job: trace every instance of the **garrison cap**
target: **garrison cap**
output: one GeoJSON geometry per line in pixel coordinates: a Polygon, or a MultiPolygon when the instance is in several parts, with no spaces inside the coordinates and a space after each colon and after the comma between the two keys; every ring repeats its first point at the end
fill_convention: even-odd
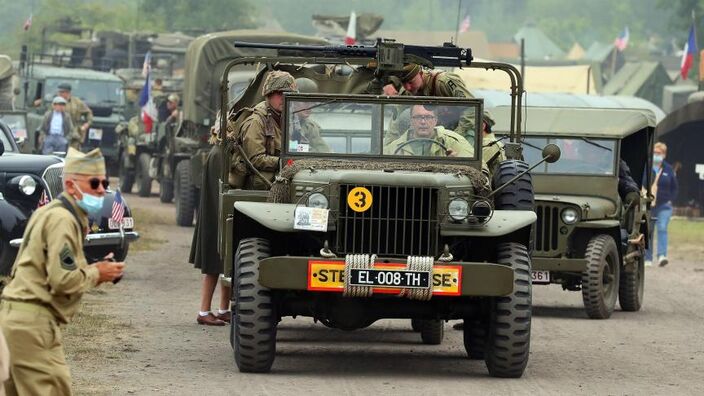
{"type": "Polygon", "coordinates": [[[267,75],[262,88],[262,95],[267,96],[274,92],[297,92],[298,90],[293,76],[287,72],[274,70],[267,75]]]}
{"type": "Polygon", "coordinates": [[[400,77],[403,83],[404,82],[405,83],[411,81],[421,70],[421,66],[417,64],[413,63],[409,63],[404,66],[400,77]]]}
{"type": "Polygon", "coordinates": [[[71,147],[68,150],[65,160],[64,174],[75,174],[95,176],[106,176],[106,170],[104,158],[99,148],[97,148],[87,153],[84,153],[71,147]]]}
{"type": "Polygon", "coordinates": [[[487,124],[489,127],[493,127],[495,125],[495,121],[493,118],[492,114],[487,110],[485,110],[483,114],[483,119],[487,124]]]}
{"type": "Polygon", "coordinates": [[[57,96],[53,98],[52,103],[53,104],[60,104],[65,105],[67,104],[66,100],[62,97],[61,96],[57,96]]]}
{"type": "Polygon", "coordinates": [[[70,92],[72,89],[72,88],[71,84],[65,82],[61,82],[57,87],[59,91],[66,91],[70,92]]]}

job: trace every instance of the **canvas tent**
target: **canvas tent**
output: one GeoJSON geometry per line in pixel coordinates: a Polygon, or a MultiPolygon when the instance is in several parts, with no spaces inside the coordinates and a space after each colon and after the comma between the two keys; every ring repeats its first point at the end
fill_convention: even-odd
{"type": "Polygon", "coordinates": [[[514,36],[514,41],[519,44],[523,38],[525,45],[525,54],[526,60],[540,60],[563,59],[565,55],[564,51],[557,46],[543,31],[533,24],[529,23],[522,27],[514,36]]]}
{"type": "MultiPolygon", "coordinates": [[[[593,78],[589,77],[592,71],[589,65],[573,65],[571,66],[526,66],[524,76],[525,89],[529,92],[554,92],[579,93],[596,92],[596,86],[593,78]]],[[[465,82],[468,87],[472,88],[506,90],[507,92],[510,88],[509,80],[505,72],[495,71],[490,72],[483,69],[471,68],[458,68],[454,70],[465,82]]]]}
{"type": "Polygon", "coordinates": [[[663,88],[672,83],[667,73],[661,63],[657,62],[627,62],[606,84],[603,90],[603,94],[608,95],[624,95],[640,97],[659,105],[663,104],[663,88]]]}

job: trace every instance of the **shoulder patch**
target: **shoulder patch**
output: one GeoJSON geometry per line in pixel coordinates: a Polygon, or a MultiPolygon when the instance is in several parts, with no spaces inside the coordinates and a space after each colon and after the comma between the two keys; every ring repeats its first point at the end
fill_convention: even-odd
{"type": "Polygon", "coordinates": [[[62,268],[66,270],[71,271],[77,269],[77,264],[73,252],[70,248],[67,242],[62,249],[59,255],[62,268]]]}

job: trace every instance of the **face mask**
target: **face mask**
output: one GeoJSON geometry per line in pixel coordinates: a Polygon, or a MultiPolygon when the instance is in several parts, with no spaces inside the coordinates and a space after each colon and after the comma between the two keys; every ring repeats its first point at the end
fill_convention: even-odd
{"type": "Polygon", "coordinates": [[[98,214],[101,210],[103,206],[104,197],[100,197],[90,194],[84,193],[78,186],[77,182],[74,180],[75,186],[78,191],[82,193],[83,196],[81,200],[76,200],[78,206],[80,207],[88,213],[93,215],[98,214]]]}

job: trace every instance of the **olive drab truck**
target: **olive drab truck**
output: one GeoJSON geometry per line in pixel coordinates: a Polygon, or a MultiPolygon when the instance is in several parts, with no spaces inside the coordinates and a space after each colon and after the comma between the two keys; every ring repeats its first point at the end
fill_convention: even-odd
{"type": "MultiPolygon", "coordinates": [[[[220,180],[219,248],[228,281],[233,285],[232,308],[234,315],[230,335],[237,367],[244,372],[269,372],[275,359],[277,325],[283,317],[309,316],[329,327],[350,330],[365,328],[381,318],[410,319],[419,330],[422,343],[439,344],[443,340],[445,320],[464,320],[464,346],[470,358],[484,360],[490,374],[497,377],[521,377],[528,362],[531,324],[531,232],[535,219],[530,167],[520,159],[521,121],[520,109],[522,86],[520,73],[509,64],[472,62],[471,51],[448,45],[441,47],[416,47],[380,40],[375,47],[279,46],[237,43],[242,46],[279,50],[277,55],[232,58],[222,72],[222,98],[227,98],[228,72],[234,65],[259,63],[265,66],[232,109],[222,99],[221,114],[234,114],[261,101],[261,86],[269,70],[280,70],[316,81],[320,93],[285,93],[280,171],[267,191],[244,190],[228,184],[233,159],[240,158],[250,177],[260,177],[243,152],[236,133],[226,137],[226,119],[221,120],[219,132],[225,152],[220,180]],[[464,114],[473,114],[475,127],[482,124],[482,99],[426,97],[390,97],[377,95],[391,76],[409,62],[433,66],[476,67],[504,71],[510,76],[512,90],[511,135],[506,144],[509,160],[502,163],[491,180],[482,162],[478,129],[471,143],[446,131],[464,114]],[[426,128],[393,147],[383,141],[396,114],[425,111],[419,123],[434,123],[433,128],[426,128]],[[296,126],[303,113],[318,124],[327,149],[320,150],[300,139],[296,126]],[[351,68],[342,78],[334,73],[336,68],[351,68]],[[462,143],[463,150],[448,150],[450,144],[462,143]],[[419,154],[402,148],[428,147],[419,154]],[[435,114],[452,115],[443,119],[435,114]]],[[[547,145],[533,167],[559,159],[557,146],[547,145]]]]}
{"type": "MultiPolygon", "coordinates": [[[[618,301],[622,311],[637,311],[641,309],[645,287],[644,251],[651,243],[648,235],[649,223],[652,148],[656,116],[649,110],[641,109],[566,108],[527,107],[527,121],[522,142],[524,157],[529,161],[539,158],[541,145],[553,143],[562,149],[562,157],[558,163],[545,164],[533,170],[536,215],[532,284],[560,284],[564,290],[580,291],[587,315],[595,319],[609,319],[618,301]]],[[[509,124],[505,121],[512,109],[506,106],[492,109],[498,120],[494,129],[498,137],[509,131],[509,124]]]]}

